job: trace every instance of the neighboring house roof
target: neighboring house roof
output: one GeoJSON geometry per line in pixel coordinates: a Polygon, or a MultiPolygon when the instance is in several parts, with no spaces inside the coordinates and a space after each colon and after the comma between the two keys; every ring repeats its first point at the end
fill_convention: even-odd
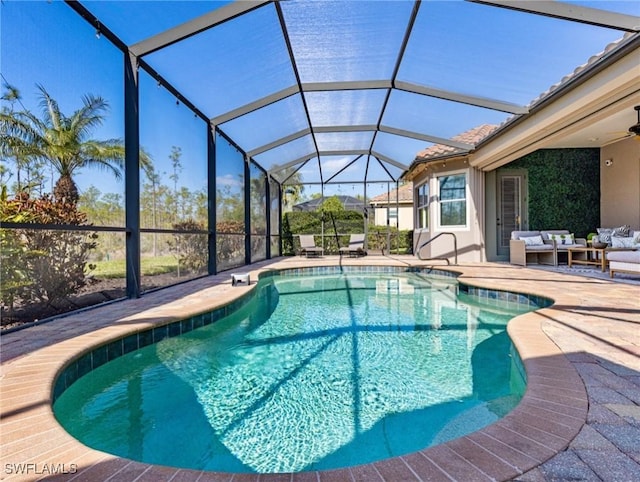
{"type": "Polygon", "coordinates": [[[389,201],[392,205],[396,203],[396,197],[398,203],[413,203],[413,184],[410,182],[404,184],[397,189],[393,189],[387,193],[383,193],[370,199],[369,203],[373,205],[374,204],[384,204],[386,205],[389,201]]]}
{"type": "MultiPolygon", "coordinates": [[[[338,195],[336,196],[343,205],[346,210],[361,210],[364,208],[364,204],[363,200],[351,196],[343,195],[338,195]]],[[[323,198],[321,197],[300,203],[293,206],[293,211],[314,211],[319,209],[321,205],[329,196],[323,198]]]]}

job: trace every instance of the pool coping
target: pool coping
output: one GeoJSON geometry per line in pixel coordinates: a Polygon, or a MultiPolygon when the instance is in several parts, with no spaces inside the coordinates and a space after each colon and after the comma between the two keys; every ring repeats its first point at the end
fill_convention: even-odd
{"type": "MultiPolygon", "coordinates": [[[[483,267],[462,265],[453,267],[437,266],[460,274],[465,284],[485,288],[515,291],[554,298],[557,304],[519,316],[509,323],[508,330],[527,372],[528,386],[521,403],[503,419],[476,432],[440,445],[407,455],[346,469],[288,474],[235,474],[232,480],[341,480],[510,480],[541,464],[567,447],[583,426],[587,417],[588,399],[582,379],[562,351],[542,330],[542,322],[558,315],[554,306],[576,303],[575,295],[567,284],[567,276],[545,273],[541,276],[549,285],[531,283],[526,270],[500,265],[501,279],[483,278],[474,273],[483,267]],[[523,280],[515,290],[514,278],[523,280]],[[559,283],[566,289],[558,290],[559,283]]],[[[220,276],[219,283],[191,293],[185,287],[185,296],[165,304],[161,303],[118,320],[103,327],[53,344],[3,363],[0,394],[3,472],[11,480],[36,480],[56,472],[61,481],[77,478],[96,480],[179,480],[231,480],[232,474],[181,469],[146,464],[121,458],[88,448],[66,433],[53,417],[51,406],[54,379],[70,361],[106,342],[201,311],[204,305],[214,308],[239,297],[257,285],[230,287],[229,274],[220,276]],[[29,473],[6,473],[17,470],[17,464],[31,464],[29,473]],[[218,295],[214,301],[208,298],[212,290],[218,295]]],[[[267,269],[296,266],[350,264],[345,260],[320,259],[312,261],[295,258],[266,263],[257,269],[245,268],[254,280],[267,269]]],[[[406,266],[408,261],[387,258],[383,265],[406,266]]],[[[74,322],[63,318],[55,322],[67,325],[74,322]]],[[[414,259],[411,266],[429,266],[414,259]]],[[[28,336],[29,329],[10,336],[28,336]]],[[[97,314],[82,313],[80,318],[97,314]]],[[[370,264],[365,260],[354,265],[370,264]]]]}

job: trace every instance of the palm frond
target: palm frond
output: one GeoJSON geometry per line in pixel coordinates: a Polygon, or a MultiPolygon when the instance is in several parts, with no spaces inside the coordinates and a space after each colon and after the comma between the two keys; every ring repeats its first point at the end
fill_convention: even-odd
{"type": "Polygon", "coordinates": [[[154,170],[153,159],[143,147],[140,147],[139,154],[139,161],[140,167],[148,178],[154,175],[154,170]]]}
{"type": "Polygon", "coordinates": [[[124,166],[124,145],[117,139],[111,139],[102,141],[93,140],[82,143],[81,149],[82,167],[94,167],[112,172],[117,179],[121,179],[124,166]]]}
{"type": "Polygon", "coordinates": [[[7,155],[31,156],[39,150],[43,143],[42,132],[39,125],[35,122],[30,113],[20,112],[6,113],[0,113],[0,137],[2,144],[2,152],[7,155]]]}
{"type": "Polygon", "coordinates": [[[1,99],[11,103],[17,101],[21,99],[21,95],[19,89],[5,81],[4,80],[2,85],[4,90],[1,99]]]}
{"type": "Polygon", "coordinates": [[[54,129],[60,129],[62,123],[63,115],[60,111],[57,101],[50,96],[46,90],[41,84],[37,84],[37,86],[40,91],[40,95],[41,99],[39,104],[42,109],[44,123],[50,126],[54,129]]]}
{"type": "Polygon", "coordinates": [[[102,97],[89,95],[83,96],[83,107],[74,112],[70,118],[69,129],[77,133],[80,139],[84,140],[89,133],[95,128],[101,126],[109,109],[109,105],[102,97]]]}

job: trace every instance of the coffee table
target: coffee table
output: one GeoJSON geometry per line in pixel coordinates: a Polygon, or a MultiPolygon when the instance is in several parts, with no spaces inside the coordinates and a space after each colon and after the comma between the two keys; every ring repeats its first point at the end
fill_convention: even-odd
{"type": "Polygon", "coordinates": [[[617,251],[627,251],[633,249],[625,248],[614,248],[608,247],[602,248],[598,248],[591,246],[581,246],[577,247],[571,247],[567,248],[568,256],[568,266],[572,267],[573,264],[590,265],[600,266],[603,273],[607,270],[608,263],[606,257],[606,252],[617,251]],[[574,253],[587,253],[586,259],[574,259],[574,253]]]}

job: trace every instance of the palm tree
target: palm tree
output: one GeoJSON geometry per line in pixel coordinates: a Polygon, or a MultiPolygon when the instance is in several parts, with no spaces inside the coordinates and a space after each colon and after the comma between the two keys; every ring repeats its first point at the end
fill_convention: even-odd
{"type": "MultiPolygon", "coordinates": [[[[117,179],[121,179],[124,162],[124,145],[121,139],[96,140],[90,137],[92,131],[102,125],[109,107],[107,102],[99,96],[85,95],[82,99],[83,106],[68,117],[61,112],[58,103],[39,84],[41,113],[41,118],[28,111],[0,114],[0,140],[3,147],[2,154],[10,153],[49,162],[60,176],[54,187],[53,194],[56,199],[76,204],[79,197],[77,186],[72,176],[80,169],[87,167],[96,167],[112,173],[117,179]]],[[[146,170],[152,164],[149,156],[141,149],[140,154],[141,166],[146,170]]]]}
{"type": "Polygon", "coordinates": [[[298,170],[299,166],[291,166],[282,168],[278,164],[274,164],[269,171],[272,175],[273,178],[282,183],[283,191],[283,212],[291,211],[293,205],[301,200],[304,190],[304,186],[302,183],[302,176],[298,170]]]}

